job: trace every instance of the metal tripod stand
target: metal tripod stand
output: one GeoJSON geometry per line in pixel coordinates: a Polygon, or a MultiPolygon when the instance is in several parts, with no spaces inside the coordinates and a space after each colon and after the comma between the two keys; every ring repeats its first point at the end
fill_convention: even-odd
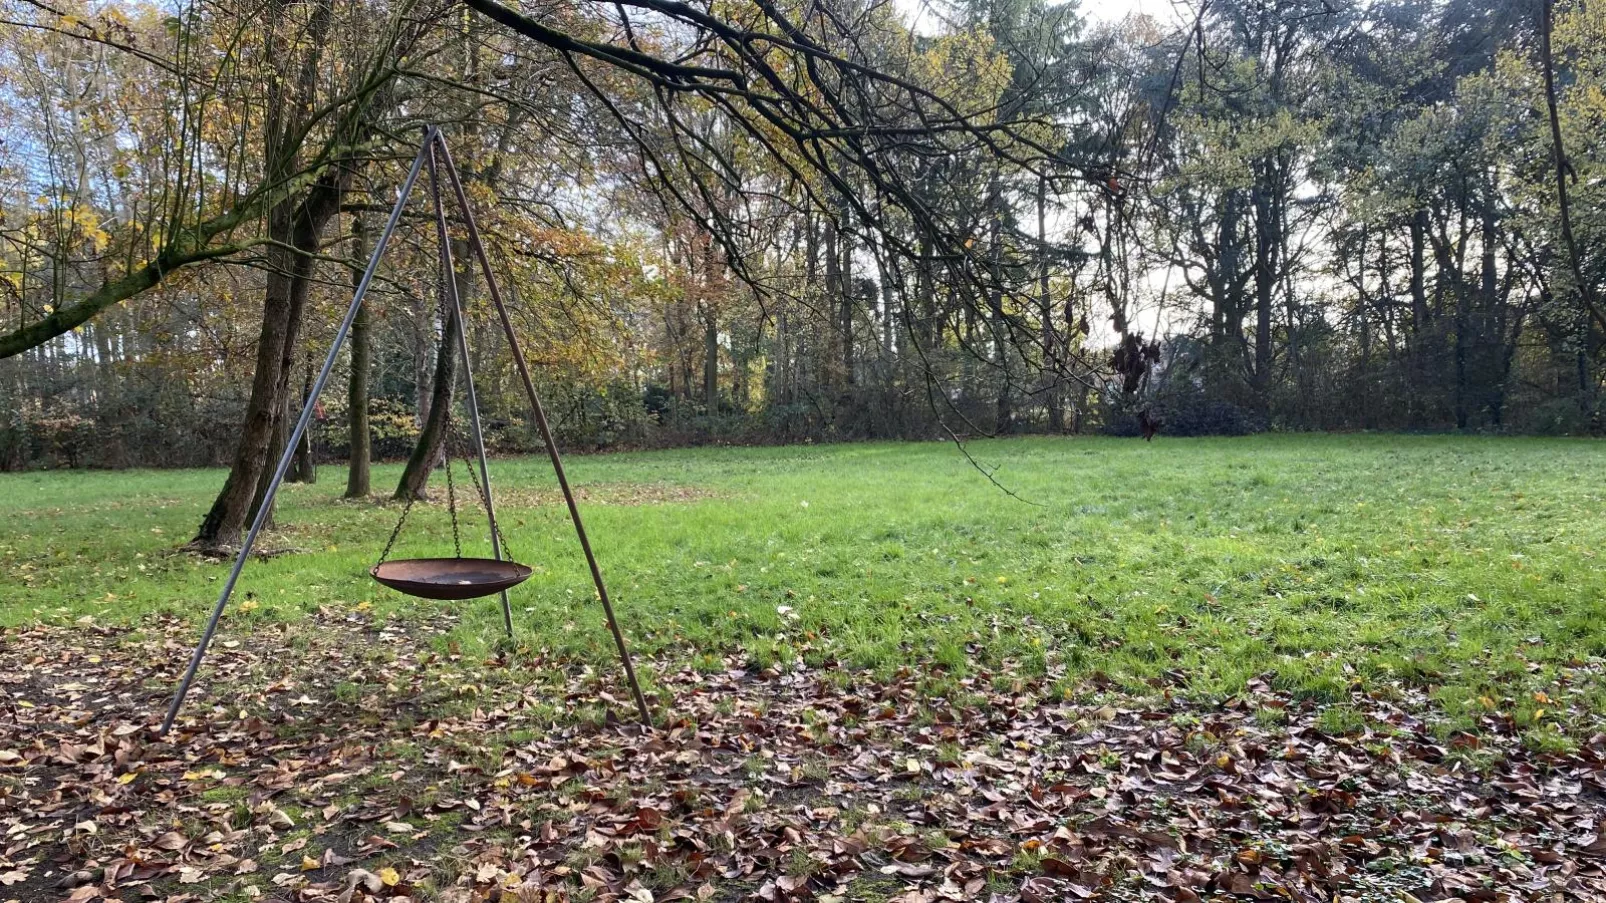
{"type": "MultiPolygon", "coordinates": [[[[599,597],[642,723],[650,725],[650,714],[633,667],[631,658],[542,406],[501,294],[465,191],[442,133],[436,126],[429,126],[340,326],[321,370],[313,383],[259,507],[159,730],[163,734],[170,730],[184,702],[244,566],[272,509],[273,503],[313,414],[315,399],[321,394],[421,172],[428,167],[438,236],[442,243],[444,264],[450,266],[450,253],[446,250],[447,222],[440,194],[442,169],[462,214],[470,246],[482,272],[540,434],[551,461],[599,597]]],[[[468,375],[468,397],[475,448],[492,524],[493,553],[500,559],[502,552],[489,501],[490,483],[471,371],[468,375]]],[[[465,371],[469,371],[469,356],[462,309],[454,288],[449,291],[451,315],[455,320],[465,371]]],[[[505,629],[512,634],[511,612],[505,590],[501,595],[505,629]]]]}

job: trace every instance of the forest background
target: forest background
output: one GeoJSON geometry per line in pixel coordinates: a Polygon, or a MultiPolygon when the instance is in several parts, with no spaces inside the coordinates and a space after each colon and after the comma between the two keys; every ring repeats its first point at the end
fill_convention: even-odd
{"type": "MultiPolygon", "coordinates": [[[[242,445],[271,448],[297,412],[426,123],[441,125],[463,170],[563,444],[587,448],[1077,432],[1235,434],[1266,430],[1468,430],[1581,435],[1601,431],[1606,217],[1606,9],[1599,4],[1462,0],[1209,0],[1116,17],[1036,0],[975,0],[915,6],[860,0],[698,5],[678,19],[664,3],[524,2],[526,20],[596,46],[631,45],[690,60],[719,55],[717,22],[762,30],[791,15],[830,57],[918,86],[964,121],[962,142],[923,119],[920,148],[880,171],[832,145],[798,166],[711,94],[688,92],[517,34],[463,6],[335,1],[99,4],[0,0],[0,469],[241,465],[242,445]],[[993,127],[1040,156],[990,142],[993,127]]],[[[300,476],[318,460],[422,457],[447,438],[456,364],[442,318],[432,227],[421,206],[409,214],[319,412],[300,476]]],[[[513,372],[474,275],[458,267],[492,449],[510,454],[540,447],[523,418],[513,372]]],[[[893,126],[901,113],[868,93],[859,102],[893,126]]]]}

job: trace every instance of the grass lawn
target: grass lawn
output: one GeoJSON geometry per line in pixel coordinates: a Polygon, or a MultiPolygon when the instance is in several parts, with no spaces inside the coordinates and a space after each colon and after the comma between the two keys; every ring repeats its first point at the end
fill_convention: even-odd
{"type": "MultiPolygon", "coordinates": [[[[296,901],[664,901],[676,899],[931,903],[943,900],[1606,900],[1606,444],[1565,440],[1381,436],[1265,436],[1198,440],[1019,439],[972,443],[970,450],[1018,499],[996,488],[947,443],[713,449],[576,457],[570,463],[594,545],[654,704],[656,731],[637,728],[578,545],[544,460],[493,461],[499,509],[513,554],[537,573],[512,593],[517,636],[505,640],[497,602],[425,603],[376,586],[367,575],[401,510],[391,503],[340,500],[344,469],[324,466],[319,484],[286,488],[267,560],[250,562],[179,729],[163,738],[152,731],[229,566],[181,551],[224,476],[220,471],[0,474],[0,900],[296,901]]],[[[440,502],[415,506],[395,556],[451,554],[450,520],[440,502]]],[[[487,552],[483,526],[466,515],[465,555],[487,552]]],[[[384,466],[374,485],[392,486],[399,468],[384,466]]]]}
{"type": "MultiPolygon", "coordinates": [[[[757,666],[831,662],[888,675],[913,662],[937,661],[947,683],[976,667],[1079,684],[1094,675],[1132,689],[1169,671],[1185,675],[1187,692],[1222,699],[1262,674],[1294,695],[1337,703],[1355,683],[1430,688],[1450,728],[1470,728],[1476,715],[1499,706],[1526,728],[1544,708],[1544,740],[1572,706],[1605,712],[1600,684],[1560,684],[1565,670],[1606,654],[1606,445],[1579,441],[1383,436],[1282,436],[1157,442],[1032,439],[973,443],[972,452],[1029,505],[996,489],[945,443],[755,449],[709,449],[575,458],[572,477],[589,497],[582,509],[634,648],[717,666],[721,654],[737,650],[757,666]]],[[[0,624],[54,621],[130,622],[155,612],[202,619],[228,566],[178,554],[224,475],[216,470],[0,475],[0,624]]],[[[495,600],[436,605],[381,589],[366,576],[400,510],[389,504],[342,501],[343,469],[325,466],[320,484],[288,487],[271,547],[299,551],[247,567],[229,623],[241,632],[257,622],[294,621],[322,606],[352,606],[409,619],[449,608],[463,615],[450,641],[475,651],[500,640],[495,600]]],[[[613,655],[578,548],[544,459],[497,461],[493,475],[514,556],[538,569],[513,595],[518,644],[605,662],[613,655]]],[[[449,523],[442,504],[415,508],[396,555],[451,554],[449,523]]],[[[467,531],[468,554],[489,554],[482,522],[467,531]]],[[[389,488],[398,469],[378,467],[374,485],[389,488]]]]}

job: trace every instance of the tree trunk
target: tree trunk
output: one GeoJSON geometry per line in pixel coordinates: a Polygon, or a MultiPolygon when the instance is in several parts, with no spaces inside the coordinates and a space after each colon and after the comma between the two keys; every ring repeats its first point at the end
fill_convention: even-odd
{"type": "MultiPolygon", "coordinates": [[[[959,338],[961,366],[960,395],[967,402],[976,396],[976,364],[977,350],[976,337],[979,329],[976,311],[977,306],[976,299],[968,294],[968,287],[956,286],[962,294],[958,302],[962,309],[962,324],[957,324],[962,331],[959,338]]],[[[956,303],[950,295],[950,303],[956,303]]]]}
{"type": "Polygon", "coordinates": [[[1504,379],[1497,348],[1503,338],[1504,328],[1498,312],[1504,301],[1500,292],[1497,261],[1498,225],[1496,210],[1496,187],[1491,173],[1481,219],[1481,252],[1479,310],[1474,313],[1471,324],[1471,349],[1479,383],[1474,397],[1477,407],[1475,413],[1487,418],[1492,425],[1498,426],[1501,417],[1499,397],[1504,379]]]}
{"type": "MultiPolygon", "coordinates": [[[[1372,352],[1371,295],[1367,288],[1366,277],[1370,231],[1369,223],[1362,223],[1358,249],[1355,255],[1357,271],[1356,287],[1357,295],[1357,311],[1359,331],[1359,357],[1356,383],[1360,391],[1356,394],[1359,418],[1362,429],[1370,429],[1370,409],[1369,388],[1372,352]]],[[[1386,278],[1381,272],[1380,277],[1386,278]]]]}
{"type": "Polygon", "coordinates": [[[1218,348],[1237,347],[1242,335],[1243,307],[1241,293],[1240,269],[1242,194],[1241,190],[1230,190],[1223,201],[1220,230],[1220,262],[1216,277],[1210,281],[1213,297],[1211,316],[1211,343],[1218,348]]]}
{"type": "Polygon", "coordinates": [[[433,339],[433,316],[427,295],[414,293],[412,298],[413,304],[413,355],[412,364],[415,405],[414,415],[415,423],[421,431],[430,416],[430,344],[433,339]]]}
{"type": "Polygon", "coordinates": [[[455,378],[457,330],[454,317],[446,316],[442,325],[430,397],[429,412],[393,496],[397,500],[424,498],[430,473],[440,460],[447,435],[455,378]]]}
{"type": "Polygon", "coordinates": [[[936,335],[936,324],[937,316],[932,268],[930,257],[932,252],[930,237],[922,231],[918,246],[920,258],[917,263],[916,280],[916,297],[918,317],[914,332],[918,339],[921,352],[927,355],[933,354],[936,335]]]}
{"type": "Polygon", "coordinates": [[[899,321],[896,304],[896,294],[891,270],[886,265],[886,258],[878,255],[877,259],[879,284],[881,299],[881,348],[883,367],[890,361],[897,345],[895,333],[896,325],[899,321]]]}
{"type": "MultiPolygon", "coordinates": [[[[297,450],[285,482],[316,484],[317,474],[312,448],[312,424],[302,435],[297,445],[297,450]]],[[[311,398],[310,394],[313,378],[311,356],[304,358],[304,383],[301,396],[305,405],[316,405],[316,399],[311,398]]],[[[294,401],[294,397],[287,393],[287,407],[284,421],[286,431],[299,414],[290,403],[294,401]]]]}
{"type": "MultiPolygon", "coordinates": [[[[441,306],[442,322],[430,397],[429,412],[393,496],[397,500],[424,498],[431,471],[450,450],[446,450],[455,382],[456,356],[458,339],[457,318],[449,315],[448,300],[443,299],[441,306]]],[[[472,289],[472,279],[466,269],[460,268],[452,274],[460,303],[466,306],[472,289]]],[[[453,247],[456,261],[467,262],[467,248],[453,247]]]]}
{"type": "MultiPolygon", "coordinates": [[[[348,386],[348,417],[349,445],[348,482],[345,494],[346,498],[365,498],[371,490],[371,456],[369,414],[369,404],[371,361],[371,317],[366,301],[354,318],[349,339],[351,352],[348,386]]],[[[352,222],[353,258],[360,263],[367,261],[369,254],[365,225],[359,213],[352,222]]],[[[353,291],[361,283],[362,270],[353,270],[353,291]]]]}
{"type": "MultiPolygon", "coordinates": [[[[1575,362],[1579,387],[1579,402],[1581,413],[1586,415],[1594,413],[1594,383],[1591,374],[1591,362],[1588,353],[1580,342],[1580,346],[1575,353],[1575,362]]],[[[1583,332],[1587,338],[1588,332],[1588,324],[1585,320],[1583,332]]]]}
{"type": "Polygon", "coordinates": [[[1254,344],[1254,367],[1251,378],[1256,406],[1263,417],[1269,417],[1272,349],[1272,298],[1276,282],[1274,268],[1273,249],[1275,240],[1271,209],[1272,201],[1268,187],[1264,183],[1269,179],[1263,171],[1267,164],[1263,162],[1256,166],[1256,182],[1252,190],[1252,199],[1256,220],[1254,281],[1255,285],[1256,320],[1254,344]]]}
{"type": "MultiPolygon", "coordinates": [[[[284,441],[274,439],[290,432],[286,423],[291,371],[298,352],[298,335],[324,227],[337,210],[350,176],[349,167],[335,164],[321,175],[298,204],[292,197],[281,198],[269,208],[268,235],[279,242],[266,251],[268,263],[256,365],[241,434],[228,477],[198,531],[194,543],[205,546],[235,545],[262,504],[284,441]]],[[[301,119],[313,107],[326,37],[333,18],[330,0],[318,0],[297,43],[309,49],[296,60],[281,33],[288,5],[284,0],[273,0],[268,9],[266,53],[286,67],[269,81],[264,128],[266,170],[270,184],[287,178],[298,169],[303,131],[301,119]]]]}
{"type": "Polygon", "coordinates": [[[1412,309],[1412,320],[1409,347],[1410,367],[1413,385],[1409,389],[1408,422],[1414,427],[1421,423],[1424,409],[1421,396],[1426,387],[1426,376],[1429,370],[1429,322],[1430,314],[1426,293],[1426,238],[1428,214],[1426,209],[1417,209],[1410,220],[1410,289],[1412,309]]]}
{"type": "Polygon", "coordinates": [[[718,379],[719,351],[717,321],[713,306],[705,303],[703,316],[704,324],[704,353],[703,392],[706,413],[711,416],[718,413],[718,379]]]}
{"type": "Polygon", "coordinates": [[[1046,202],[1047,176],[1041,174],[1038,181],[1037,204],[1037,231],[1039,263],[1038,279],[1039,283],[1040,328],[1042,332],[1042,369],[1044,384],[1044,401],[1047,407],[1047,426],[1050,433],[1057,434],[1064,432],[1064,422],[1060,383],[1061,379],[1057,336],[1054,322],[1052,298],[1050,291],[1050,264],[1046,239],[1046,202]]]}
{"type": "MultiPolygon", "coordinates": [[[[841,259],[839,278],[841,289],[839,315],[839,326],[841,346],[841,364],[845,386],[852,386],[855,380],[854,367],[854,339],[853,330],[855,285],[853,275],[853,247],[850,234],[846,230],[838,232],[837,238],[841,259]]],[[[842,222],[847,223],[849,212],[844,206],[842,222]]]]}
{"type": "Polygon", "coordinates": [[[1469,424],[1469,406],[1468,402],[1469,388],[1467,384],[1467,346],[1469,342],[1469,318],[1467,293],[1464,289],[1457,292],[1455,331],[1453,350],[1454,382],[1453,407],[1457,429],[1466,430],[1469,424]]]}
{"type": "Polygon", "coordinates": [[[270,217],[270,234],[279,236],[286,246],[269,247],[262,323],[252,384],[238,445],[225,483],[194,537],[197,544],[210,547],[236,545],[248,521],[254,518],[284,443],[273,441],[276,432],[284,436],[290,372],[294,359],[302,314],[310,287],[323,227],[336,211],[348,177],[344,168],[336,167],[318,181],[300,205],[281,202],[270,217]]]}
{"type": "Polygon", "coordinates": [[[205,546],[231,546],[238,543],[247,520],[252,518],[265,490],[273,458],[280,450],[283,442],[276,442],[286,402],[280,360],[295,330],[292,323],[291,279],[282,265],[288,253],[277,248],[269,251],[269,259],[279,257],[281,266],[270,266],[253,380],[237,449],[224,485],[200,527],[194,541],[205,546]]]}
{"type": "Polygon", "coordinates": [[[990,264],[992,285],[988,289],[988,299],[990,319],[989,327],[1000,383],[995,402],[995,433],[1001,435],[1011,432],[1013,427],[1013,402],[1008,353],[1007,326],[1003,312],[1001,213],[995,203],[992,227],[990,264]]]}
{"type": "Polygon", "coordinates": [[[784,298],[777,303],[778,310],[776,318],[776,353],[770,365],[771,373],[769,384],[774,400],[781,405],[788,405],[793,401],[790,390],[792,369],[791,336],[788,312],[788,302],[784,298]]]}
{"type": "MultiPolygon", "coordinates": [[[[823,308],[826,312],[833,310],[844,292],[840,266],[842,258],[839,251],[839,234],[835,217],[827,216],[823,224],[823,243],[824,263],[823,280],[825,293],[823,308]]],[[[840,358],[834,359],[832,354],[837,344],[829,339],[835,338],[828,333],[823,353],[822,372],[831,376],[827,384],[837,382],[836,372],[840,358]]],[[[836,329],[834,324],[830,328],[834,333],[836,329]]]]}

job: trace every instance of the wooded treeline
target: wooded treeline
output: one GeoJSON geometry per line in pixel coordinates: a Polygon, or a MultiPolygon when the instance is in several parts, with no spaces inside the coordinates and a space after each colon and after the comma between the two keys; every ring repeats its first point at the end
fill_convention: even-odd
{"type": "MultiPolygon", "coordinates": [[[[1597,5],[1479,0],[1199,0],[1192,20],[1097,22],[1042,0],[964,0],[912,10],[874,0],[675,4],[658,0],[374,4],[365,0],[223,1],[172,15],[165,6],[0,3],[0,467],[230,464],[232,477],[202,535],[227,536],[244,516],[328,341],[425,123],[441,124],[464,172],[562,441],[583,447],[1137,429],[1145,419],[1174,434],[1282,429],[1469,429],[1583,434],[1601,429],[1606,262],[1606,10],[1597,5]]],[[[356,435],[373,456],[417,459],[409,491],[421,491],[452,406],[453,336],[442,336],[434,229],[419,198],[402,227],[318,421],[308,459],[345,457],[356,435]]],[[[493,449],[531,449],[509,363],[458,248],[455,256],[493,449]]]]}

